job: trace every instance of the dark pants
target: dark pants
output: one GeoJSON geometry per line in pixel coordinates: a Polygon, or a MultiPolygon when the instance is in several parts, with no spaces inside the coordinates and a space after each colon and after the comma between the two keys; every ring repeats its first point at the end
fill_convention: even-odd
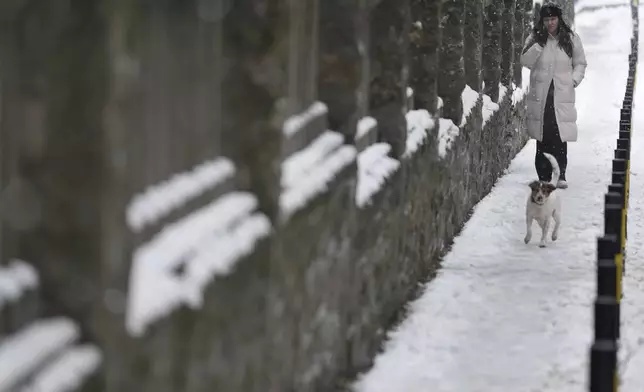
{"type": "Polygon", "coordinates": [[[560,179],[565,180],[565,176],[567,164],[567,143],[561,140],[555,114],[554,101],[554,82],[551,82],[546,101],[544,112],[542,141],[537,141],[537,147],[535,159],[535,166],[540,181],[550,181],[552,174],[552,166],[543,153],[549,153],[555,157],[560,167],[560,179]]]}

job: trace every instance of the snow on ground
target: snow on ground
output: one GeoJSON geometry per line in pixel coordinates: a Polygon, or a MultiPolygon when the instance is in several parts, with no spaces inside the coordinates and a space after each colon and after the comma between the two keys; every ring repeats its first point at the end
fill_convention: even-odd
{"type": "MultiPolygon", "coordinates": [[[[423,295],[409,305],[409,315],[388,337],[383,354],[377,356],[373,369],[359,377],[353,388],[359,392],[419,391],[446,392],[524,392],[543,391],[580,392],[586,390],[587,363],[592,334],[592,305],[595,294],[596,237],[603,231],[603,196],[610,179],[610,164],[618,130],[619,112],[624,94],[631,29],[630,8],[622,7],[580,14],[576,20],[577,29],[584,43],[589,63],[585,80],[577,90],[580,137],[578,142],[569,144],[569,189],[563,191],[564,219],[559,240],[545,249],[537,248],[538,234],[528,246],[522,242],[525,231],[524,210],[529,190],[527,184],[536,178],[534,163],[535,143],[531,142],[520,152],[490,194],[480,202],[447,256],[437,277],[425,287],[423,295]]],[[[637,314],[639,323],[625,329],[626,340],[633,342],[644,336],[641,326],[644,319],[644,270],[631,263],[626,292],[640,289],[639,296],[627,297],[634,307],[624,309],[625,314],[637,314]]],[[[641,391],[643,383],[633,386],[644,363],[644,349],[632,360],[632,373],[627,373],[625,391],[641,391]]],[[[644,192],[644,182],[637,175],[644,176],[644,161],[634,166],[633,199],[644,192]]],[[[634,203],[630,226],[644,207],[644,199],[639,205],[634,203]]],[[[642,225],[629,231],[632,240],[642,225]]]]}
{"type": "Polygon", "coordinates": [[[576,12],[586,9],[585,13],[590,9],[597,7],[622,5],[627,6],[631,5],[629,0],[578,0],[575,4],[575,8],[576,12]]]}

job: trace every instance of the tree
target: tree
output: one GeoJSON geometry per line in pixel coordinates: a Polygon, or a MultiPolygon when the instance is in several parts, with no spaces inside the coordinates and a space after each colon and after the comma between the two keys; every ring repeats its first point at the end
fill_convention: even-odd
{"type": "Polygon", "coordinates": [[[533,0],[516,0],[523,2],[523,14],[524,12],[523,18],[524,32],[522,45],[528,37],[532,32],[533,20],[533,0]]]}
{"type": "Polygon", "coordinates": [[[481,75],[482,55],[483,14],[483,2],[480,0],[467,0],[465,8],[464,31],[468,32],[464,36],[464,61],[465,83],[475,90],[480,92],[482,83],[481,75]]]}
{"type": "Polygon", "coordinates": [[[357,91],[360,86],[362,71],[362,56],[358,49],[357,43],[363,39],[356,40],[358,26],[355,20],[358,12],[358,5],[357,1],[337,0],[324,0],[319,3],[320,11],[319,60],[318,89],[319,99],[327,105],[329,127],[334,130],[343,133],[346,141],[353,141],[358,119],[358,108],[357,91]]]}
{"type": "MultiPolygon", "coordinates": [[[[229,3],[231,7],[223,20],[223,51],[228,63],[221,88],[225,93],[222,98],[223,118],[222,142],[224,151],[234,161],[239,174],[240,188],[253,192],[258,197],[260,210],[272,219],[278,216],[279,180],[279,164],[281,160],[282,129],[274,123],[277,100],[285,96],[288,83],[285,72],[289,41],[285,18],[284,2],[264,0],[256,2],[249,0],[237,0],[229,3]],[[262,78],[257,74],[260,68],[266,73],[262,78]]],[[[307,75],[311,79],[299,80],[296,84],[300,91],[303,84],[315,85],[315,77],[307,75]]],[[[298,98],[305,100],[299,90],[290,101],[295,110],[302,109],[302,101],[297,108],[293,101],[298,98]]],[[[291,70],[299,76],[300,72],[291,70]]]]}
{"type": "Polygon", "coordinates": [[[430,0],[411,0],[412,15],[416,18],[412,25],[412,31],[410,35],[410,60],[411,66],[410,85],[414,91],[415,106],[419,109],[425,109],[434,114],[437,110],[437,84],[439,60],[439,52],[441,41],[440,17],[442,1],[430,0]]]}
{"type": "Polygon", "coordinates": [[[515,23],[514,24],[514,57],[513,76],[514,84],[519,88],[522,84],[522,66],[520,62],[520,57],[523,49],[525,28],[523,19],[524,17],[524,0],[516,0],[514,16],[515,23]]]}
{"type": "Polygon", "coordinates": [[[574,25],[575,16],[574,11],[574,1],[572,0],[560,0],[559,3],[562,7],[563,11],[563,16],[564,20],[570,24],[571,26],[574,25]]]}
{"type": "Polygon", "coordinates": [[[483,70],[483,78],[485,86],[482,93],[489,95],[493,101],[497,101],[499,94],[500,71],[501,55],[501,20],[502,8],[496,4],[491,3],[486,6],[485,11],[482,60],[483,70]]]}
{"type": "Polygon", "coordinates": [[[501,83],[507,87],[511,87],[514,56],[514,35],[513,31],[514,27],[515,5],[515,0],[504,0],[503,4],[502,25],[502,49],[501,72],[501,83]]]}
{"type": "Polygon", "coordinates": [[[461,95],[465,86],[465,79],[463,57],[463,51],[464,43],[463,37],[464,1],[458,0],[446,0],[443,4],[443,34],[440,53],[439,65],[438,95],[443,99],[444,104],[442,117],[452,120],[458,126],[461,122],[463,111],[462,99],[461,95]]]}
{"type": "Polygon", "coordinates": [[[404,111],[406,107],[406,90],[408,83],[407,78],[409,31],[411,23],[409,0],[381,0],[371,12],[370,28],[370,41],[377,44],[371,47],[373,73],[370,85],[370,113],[378,121],[379,140],[388,143],[392,146],[392,157],[399,157],[406,150],[407,126],[404,111]]]}

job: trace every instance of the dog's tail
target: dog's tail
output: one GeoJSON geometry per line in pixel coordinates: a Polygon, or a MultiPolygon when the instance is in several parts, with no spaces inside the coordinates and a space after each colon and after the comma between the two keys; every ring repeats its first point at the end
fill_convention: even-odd
{"type": "Polygon", "coordinates": [[[552,166],[553,170],[551,180],[551,184],[555,186],[556,186],[560,176],[560,168],[558,163],[554,156],[548,153],[543,153],[546,158],[548,159],[552,166]]]}

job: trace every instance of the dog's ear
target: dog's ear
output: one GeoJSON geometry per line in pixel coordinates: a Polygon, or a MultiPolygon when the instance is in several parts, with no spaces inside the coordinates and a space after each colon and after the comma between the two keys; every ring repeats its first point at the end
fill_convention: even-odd
{"type": "Polygon", "coordinates": [[[545,186],[546,193],[549,194],[553,192],[553,191],[557,189],[558,188],[554,185],[550,183],[547,183],[545,186]]]}
{"type": "Polygon", "coordinates": [[[535,180],[529,184],[529,186],[533,191],[537,191],[539,189],[540,185],[540,181],[535,180]]]}

